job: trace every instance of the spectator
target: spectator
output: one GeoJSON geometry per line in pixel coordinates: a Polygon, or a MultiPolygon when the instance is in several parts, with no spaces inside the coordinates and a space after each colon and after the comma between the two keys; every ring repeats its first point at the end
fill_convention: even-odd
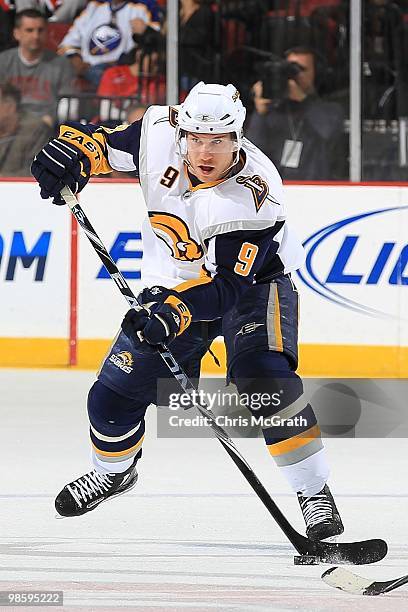
{"type": "Polygon", "coordinates": [[[45,145],[52,135],[52,130],[43,122],[30,112],[20,110],[21,95],[18,89],[11,84],[2,82],[0,86],[0,176],[30,176],[30,166],[40,144],[45,145]]]}
{"type": "Polygon", "coordinates": [[[181,0],[180,13],[179,43],[180,63],[180,86],[182,91],[187,91],[201,80],[207,81],[211,75],[213,52],[213,39],[214,25],[213,14],[210,7],[204,4],[203,0],[181,0]]]}
{"type": "Polygon", "coordinates": [[[125,0],[102,0],[98,2],[91,2],[74,22],[72,26],[60,44],[59,53],[64,54],[70,58],[76,74],[85,79],[92,88],[96,90],[100,81],[103,71],[108,67],[117,63],[121,55],[130,51],[135,45],[132,35],[143,36],[148,28],[159,31],[158,12],[155,0],[142,0],[137,3],[129,2],[125,0]]]}
{"type": "Polygon", "coordinates": [[[165,74],[159,70],[159,61],[158,54],[155,52],[150,55],[142,55],[139,50],[133,53],[134,59],[130,65],[113,66],[106,69],[101,79],[97,92],[98,96],[108,98],[133,97],[137,97],[141,104],[165,104],[166,98],[166,81],[165,74]]]}
{"type": "Polygon", "coordinates": [[[47,18],[51,21],[68,23],[72,21],[76,16],[87,4],[88,0],[15,0],[15,4],[17,12],[30,8],[35,8],[42,11],[47,18]]]}
{"type": "Polygon", "coordinates": [[[14,17],[13,4],[11,0],[0,0],[0,52],[12,46],[13,42],[12,33],[14,17]]]}
{"type": "Polygon", "coordinates": [[[318,57],[312,49],[307,47],[295,47],[285,53],[286,62],[274,63],[273,72],[266,69],[263,81],[259,81],[253,86],[255,109],[250,119],[246,135],[275,163],[283,179],[302,180],[330,180],[346,178],[346,166],[347,154],[343,129],[344,117],[342,107],[336,103],[322,100],[316,93],[316,80],[324,78],[318,65],[318,57]],[[281,98],[278,91],[275,99],[263,97],[263,91],[281,82],[281,98]]]}
{"type": "Polygon", "coordinates": [[[404,32],[403,23],[403,14],[400,7],[389,0],[371,0],[366,2],[364,17],[363,32],[364,36],[363,43],[363,114],[366,119],[382,119],[389,120],[406,115],[408,109],[406,85],[407,77],[406,61],[402,37],[404,32]]]}
{"type": "Polygon", "coordinates": [[[19,89],[22,95],[21,108],[31,112],[51,126],[55,123],[58,99],[59,96],[72,94],[72,87],[73,73],[70,65],[66,58],[59,57],[52,51],[45,49],[45,45],[47,34],[47,25],[45,17],[37,9],[28,9],[16,14],[14,35],[19,47],[0,52],[0,80],[9,81],[19,89]]]}

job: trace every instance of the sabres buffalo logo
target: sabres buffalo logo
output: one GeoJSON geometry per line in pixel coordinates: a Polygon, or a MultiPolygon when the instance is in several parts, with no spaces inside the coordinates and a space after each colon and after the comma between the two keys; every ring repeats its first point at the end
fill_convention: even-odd
{"type": "Polygon", "coordinates": [[[117,48],[120,44],[122,36],[120,31],[114,24],[105,24],[98,27],[93,32],[89,44],[89,50],[92,55],[100,56],[109,53],[117,48]]]}
{"type": "Polygon", "coordinates": [[[251,176],[238,176],[236,180],[238,184],[242,184],[246,187],[250,189],[252,194],[257,212],[259,211],[269,194],[269,189],[268,185],[264,179],[257,175],[251,176]]]}
{"type": "Polygon", "coordinates": [[[117,355],[121,360],[122,358],[123,363],[131,366],[132,364],[133,366],[133,357],[131,353],[127,351],[122,351],[117,355]]]}
{"type": "Polygon", "coordinates": [[[131,353],[127,351],[122,351],[116,354],[112,354],[109,358],[109,361],[113,363],[114,365],[127,374],[131,373],[133,370],[133,357],[131,353]]]}
{"type": "Polygon", "coordinates": [[[157,237],[164,241],[171,251],[172,257],[178,260],[185,261],[194,261],[203,258],[203,250],[200,245],[191,238],[188,228],[184,221],[175,215],[165,213],[149,212],[151,226],[157,237]]]}

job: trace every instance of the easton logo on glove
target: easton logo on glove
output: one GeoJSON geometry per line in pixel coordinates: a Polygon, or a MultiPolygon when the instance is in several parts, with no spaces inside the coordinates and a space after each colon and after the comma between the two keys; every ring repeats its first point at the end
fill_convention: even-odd
{"type": "Polygon", "coordinates": [[[175,322],[177,326],[180,326],[180,318],[177,314],[173,312],[172,315],[175,322]]]}
{"type": "Polygon", "coordinates": [[[99,151],[95,144],[90,138],[86,138],[83,134],[78,133],[78,131],[70,129],[71,130],[61,130],[60,138],[74,143],[79,148],[84,152],[84,147],[87,153],[91,153],[95,155],[94,156],[95,161],[100,160],[101,156],[99,151]]]}
{"type": "Polygon", "coordinates": [[[59,139],[60,139],[74,146],[85,155],[87,156],[91,165],[91,175],[109,173],[112,170],[104,153],[104,138],[101,133],[95,132],[91,135],[83,132],[74,125],[67,125],[61,125],[60,128],[59,139]]]}
{"type": "Polygon", "coordinates": [[[184,302],[179,299],[176,295],[172,294],[165,300],[164,304],[168,304],[172,306],[176,310],[180,316],[180,328],[177,335],[179,335],[185,331],[190,324],[192,319],[192,316],[188,308],[184,302]]]}

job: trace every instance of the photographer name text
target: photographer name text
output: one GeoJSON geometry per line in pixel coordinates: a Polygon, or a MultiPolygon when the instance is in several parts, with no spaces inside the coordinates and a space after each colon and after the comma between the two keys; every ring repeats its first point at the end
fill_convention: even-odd
{"type": "Polygon", "coordinates": [[[219,427],[238,427],[259,426],[263,429],[274,427],[308,427],[307,419],[302,416],[296,416],[292,418],[284,419],[278,415],[274,415],[269,417],[255,416],[253,415],[246,417],[240,415],[235,417],[228,415],[216,415],[213,419],[200,415],[189,418],[174,414],[169,417],[169,425],[172,427],[201,427],[210,426],[212,419],[219,427]]]}

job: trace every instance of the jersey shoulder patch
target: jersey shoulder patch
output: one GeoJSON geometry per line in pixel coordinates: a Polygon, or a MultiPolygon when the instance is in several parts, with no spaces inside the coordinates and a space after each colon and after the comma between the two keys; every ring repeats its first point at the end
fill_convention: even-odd
{"type": "Polygon", "coordinates": [[[270,193],[269,187],[267,181],[257,174],[251,175],[240,175],[236,177],[236,182],[240,185],[242,185],[250,190],[254,203],[257,213],[259,211],[266,200],[269,199],[272,203],[280,205],[279,203],[270,193]]]}
{"type": "Polygon", "coordinates": [[[171,126],[175,128],[177,127],[178,109],[174,107],[170,106],[169,109],[169,122],[171,126]]]}
{"type": "Polygon", "coordinates": [[[145,117],[148,116],[152,124],[152,125],[167,124],[174,128],[177,127],[178,106],[151,106],[145,114],[145,117]]]}

